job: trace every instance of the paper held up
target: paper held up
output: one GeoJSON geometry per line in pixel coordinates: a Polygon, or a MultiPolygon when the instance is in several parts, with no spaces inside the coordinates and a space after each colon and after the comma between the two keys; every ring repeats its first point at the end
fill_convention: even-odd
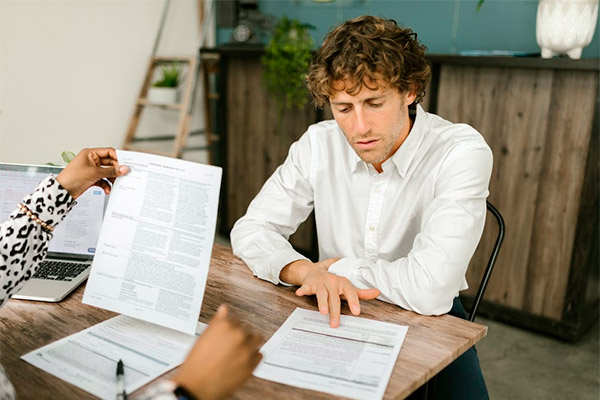
{"type": "Polygon", "coordinates": [[[200,312],[210,261],[215,231],[222,168],[148,154],[124,151],[118,151],[119,163],[130,166],[130,173],[117,179],[113,185],[89,279],[84,294],[83,303],[106,309],[190,334],[194,333],[200,312]]]}

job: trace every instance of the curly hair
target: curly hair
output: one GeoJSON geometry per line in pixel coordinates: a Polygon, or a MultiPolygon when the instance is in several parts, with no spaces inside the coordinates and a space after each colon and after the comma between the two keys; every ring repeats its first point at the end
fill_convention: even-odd
{"type": "Polygon", "coordinates": [[[317,107],[322,108],[339,88],[340,81],[343,85],[342,89],[351,95],[356,95],[364,85],[371,90],[376,90],[380,87],[376,82],[381,81],[390,87],[397,88],[402,94],[410,91],[416,93],[415,103],[421,102],[425,94],[425,89],[431,77],[431,65],[425,57],[426,47],[417,41],[417,35],[410,29],[403,29],[393,20],[370,16],[362,16],[345,22],[327,35],[322,46],[314,56],[307,79],[307,85],[317,107]]]}

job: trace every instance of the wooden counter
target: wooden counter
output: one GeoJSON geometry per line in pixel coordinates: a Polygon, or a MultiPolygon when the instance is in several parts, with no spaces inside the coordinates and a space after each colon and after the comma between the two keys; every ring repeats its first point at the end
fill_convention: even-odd
{"type": "MultiPolygon", "coordinates": [[[[437,96],[430,106],[437,114],[450,121],[467,123],[481,132],[494,152],[494,167],[490,185],[490,200],[502,213],[506,221],[507,235],[481,309],[482,314],[571,340],[577,339],[598,317],[598,203],[598,60],[567,60],[518,59],[502,60],[496,66],[488,60],[480,63],[460,64],[454,59],[442,60],[436,66],[438,71],[437,96]]],[[[468,271],[468,282],[477,282],[484,269],[495,239],[494,223],[488,223],[484,237],[468,271]]],[[[474,296],[474,289],[466,292],[474,296]]]]}

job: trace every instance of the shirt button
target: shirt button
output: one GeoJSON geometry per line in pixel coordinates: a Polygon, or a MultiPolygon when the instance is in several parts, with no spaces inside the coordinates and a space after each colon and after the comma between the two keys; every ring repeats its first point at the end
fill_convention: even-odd
{"type": "Polygon", "coordinates": [[[375,193],[380,193],[381,191],[381,189],[380,188],[376,188],[375,191],[375,193]]]}
{"type": "Polygon", "coordinates": [[[374,226],[370,226],[369,229],[370,231],[374,231],[375,229],[375,227],[374,226]]]}

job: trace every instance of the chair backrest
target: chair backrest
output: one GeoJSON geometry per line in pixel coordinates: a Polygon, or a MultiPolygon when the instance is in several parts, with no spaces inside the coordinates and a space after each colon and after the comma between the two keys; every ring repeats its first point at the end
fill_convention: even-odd
{"type": "Polygon", "coordinates": [[[505,226],[503,218],[499,211],[487,200],[487,209],[495,218],[498,224],[498,235],[482,279],[475,297],[473,303],[469,316],[469,321],[473,321],[475,319],[479,305],[481,301],[486,288],[503,241],[505,233],[505,226]]]}

